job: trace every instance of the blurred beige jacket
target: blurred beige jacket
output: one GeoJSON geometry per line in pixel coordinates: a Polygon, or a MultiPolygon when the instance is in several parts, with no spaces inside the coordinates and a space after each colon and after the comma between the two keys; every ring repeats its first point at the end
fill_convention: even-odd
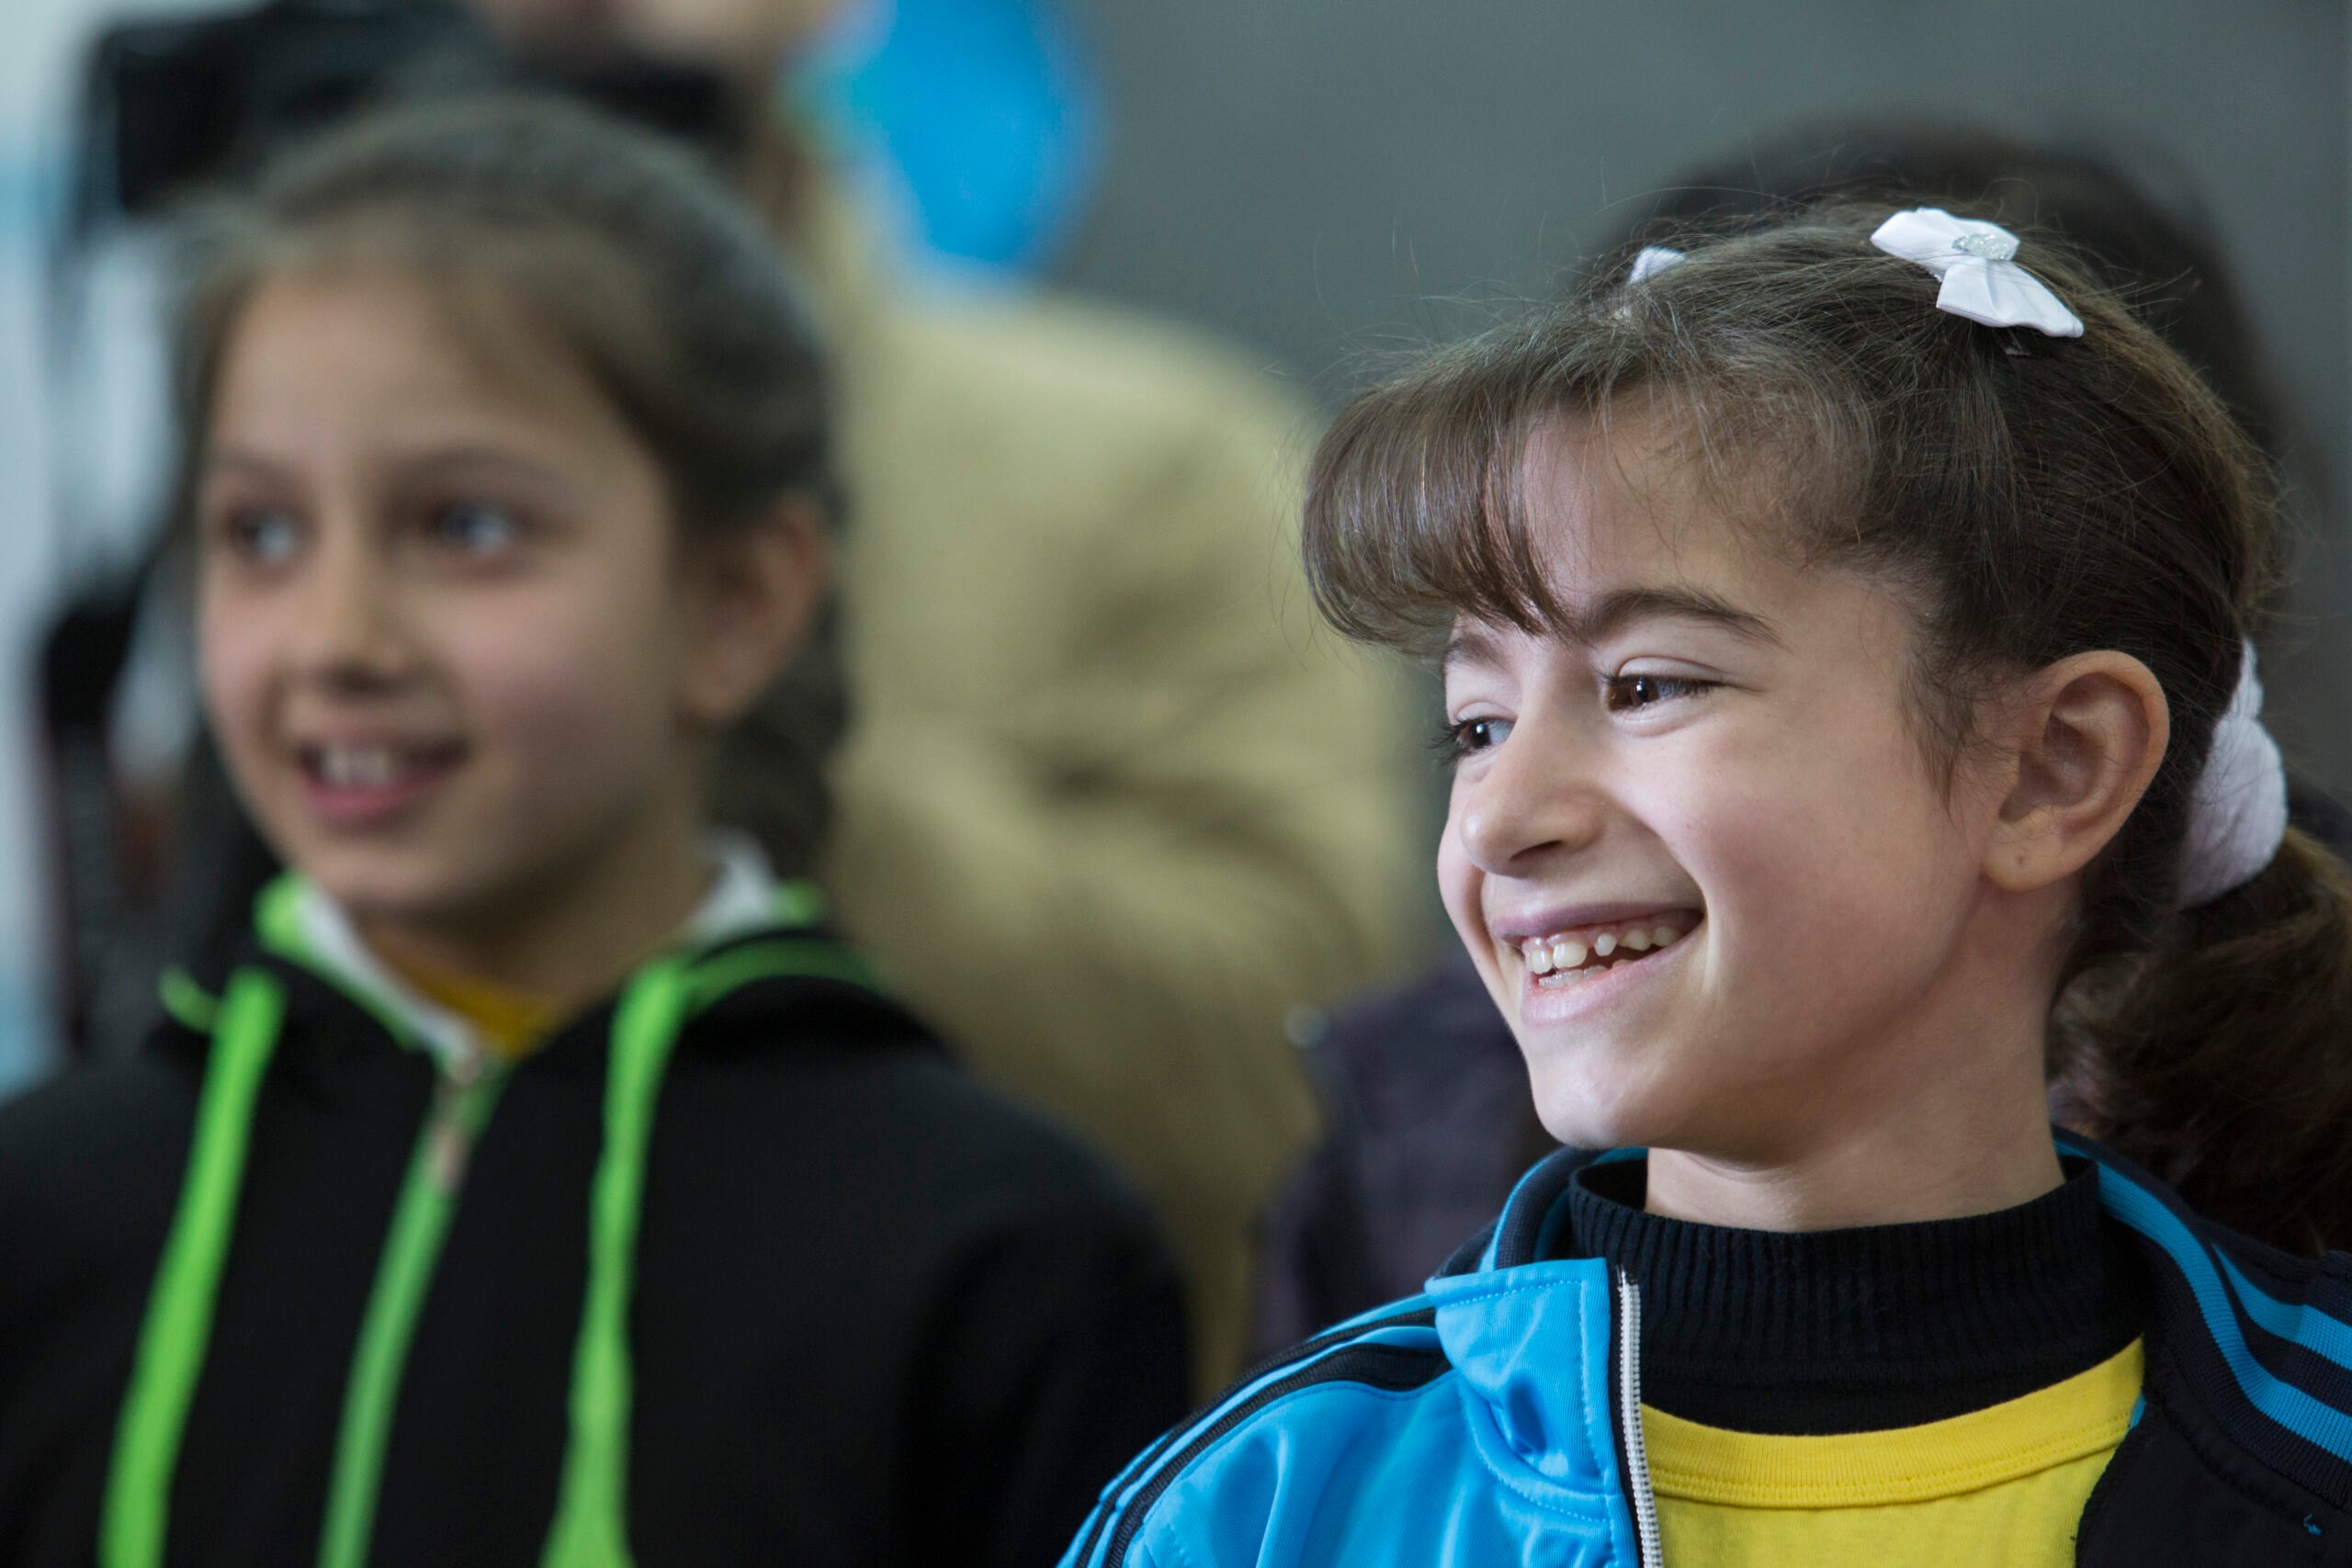
{"type": "Polygon", "coordinates": [[[836,774],[840,816],[828,876],[843,919],[984,1075],[1088,1134],[1155,1198],[1192,1282],[1196,1382],[1210,1389],[1236,1371],[1244,1342],[1254,1223],[1274,1183],[1317,1133],[1317,1105],[1283,1025],[1287,1010],[1357,986],[1396,964],[1417,865],[1399,681],[1317,623],[1297,559],[1296,502],[1312,416],[1268,377],[1190,332],[1048,293],[923,298],[890,284],[850,217],[820,189],[802,209],[794,244],[835,341],[851,512],[842,559],[857,722],[836,774]]]}

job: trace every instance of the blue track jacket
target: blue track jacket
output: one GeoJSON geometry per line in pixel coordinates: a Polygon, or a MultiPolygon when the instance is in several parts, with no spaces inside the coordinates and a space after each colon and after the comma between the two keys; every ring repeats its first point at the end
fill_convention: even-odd
{"type": "MultiPolygon", "coordinates": [[[[1568,1180],[1586,1164],[1638,1155],[1562,1151],[1520,1181],[1501,1216],[1415,1297],[1357,1317],[1258,1369],[1133,1461],[1113,1483],[1062,1561],[1063,1568],[1443,1568],[1521,1563],[1559,1568],[1660,1568],[1663,1561],[1640,1432],[1641,1303],[1635,1284],[1600,1258],[1558,1256],[1568,1180]]],[[[2140,1241],[2150,1284],[2143,1400],[2083,1517],[2076,1562],[2086,1565],[2352,1564],[2352,1256],[2306,1262],[2204,1224],[2162,1186],[2110,1152],[2062,1132],[2061,1151],[2097,1161],[2103,1208],[2140,1241]]]]}

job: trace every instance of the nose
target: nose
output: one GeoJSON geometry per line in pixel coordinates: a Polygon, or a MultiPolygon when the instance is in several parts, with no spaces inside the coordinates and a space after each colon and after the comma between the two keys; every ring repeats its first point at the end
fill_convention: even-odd
{"type": "Polygon", "coordinates": [[[1451,808],[1453,828],[1463,851],[1480,870],[1490,875],[1522,874],[1540,861],[1585,849],[1600,835],[1605,813],[1605,798],[1589,775],[1589,764],[1568,736],[1532,730],[1524,719],[1481,767],[1457,775],[1451,808]]]}
{"type": "Polygon", "coordinates": [[[394,688],[413,674],[417,661],[390,570],[354,528],[326,528],[300,605],[300,624],[294,642],[297,667],[302,676],[339,691],[358,692],[394,688]]]}

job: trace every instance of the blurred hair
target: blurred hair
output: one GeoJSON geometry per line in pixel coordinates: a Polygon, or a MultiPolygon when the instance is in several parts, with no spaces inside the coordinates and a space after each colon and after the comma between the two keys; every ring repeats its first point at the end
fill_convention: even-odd
{"type": "MultiPolygon", "coordinates": [[[[829,526],[839,520],[823,369],[815,333],[774,242],[701,161],[684,148],[551,96],[487,95],[425,100],[362,117],[274,161],[248,190],[215,200],[193,217],[190,275],[176,342],[184,441],[181,511],[209,423],[221,360],[245,305],[270,277],[334,267],[399,273],[430,285],[445,307],[487,329],[523,321],[575,360],[650,452],[664,478],[672,512],[687,543],[747,526],[795,496],[812,503],[829,526]]],[[[723,739],[710,783],[712,817],[751,830],[786,875],[808,871],[831,817],[824,768],[848,721],[836,598],[828,591],[807,645],[754,707],[723,739]]],[[[501,331],[469,333],[487,352],[497,352],[501,331]]]]}
{"type": "Polygon", "coordinates": [[[1626,285],[1623,256],[1562,305],[1443,353],[1352,402],[1321,442],[1311,470],[1305,541],[1309,580],[1326,616],[1350,636],[1426,654],[1461,615],[1543,633],[1563,621],[1521,494],[1528,445],[1565,419],[1605,436],[1613,417],[1667,434],[1718,497],[1737,489],[1740,518],[1807,562],[1842,567],[1898,587],[1919,611],[1910,697],[1927,745],[1950,765],[1973,740],[1978,703],[2005,680],[2089,649],[2127,651],[2155,673],[2171,708],[2171,741],[2141,803],[2088,870],[2049,1037],[2051,1074],[2078,1095],[2086,1123],[2183,1187],[2225,1199],[2220,1217],[2303,1247],[2342,1232],[2352,1178],[2352,894],[2341,866],[2299,831],[2251,884],[2191,911],[2177,897],[2190,798],[2270,580],[2275,513],[2262,456],[2208,386],[2062,243],[2029,236],[2023,259],[2086,323],[2079,340],[1978,325],[1936,309],[1937,278],[1869,243],[1886,209],[1835,204],[1772,214],[1729,234],[1700,229],[1666,235],[1689,259],[1640,285],[1626,285]]]}

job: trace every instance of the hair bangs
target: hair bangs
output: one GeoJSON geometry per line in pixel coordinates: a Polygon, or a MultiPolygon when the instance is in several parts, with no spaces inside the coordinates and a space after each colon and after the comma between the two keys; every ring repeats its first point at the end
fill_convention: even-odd
{"type": "Polygon", "coordinates": [[[1528,528],[1524,473],[1528,445],[1555,407],[1538,345],[1522,331],[1514,345],[1481,341],[1438,357],[1419,373],[1362,398],[1340,415],[1317,448],[1310,474],[1304,528],[1306,572],[1318,606],[1333,626],[1351,637],[1422,657],[1437,653],[1456,619],[1464,615],[1537,632],[1557,621],[1558,606],[1528,528]],[[1498,347],[1509,370],[1497,374],[1498,347]]]}

